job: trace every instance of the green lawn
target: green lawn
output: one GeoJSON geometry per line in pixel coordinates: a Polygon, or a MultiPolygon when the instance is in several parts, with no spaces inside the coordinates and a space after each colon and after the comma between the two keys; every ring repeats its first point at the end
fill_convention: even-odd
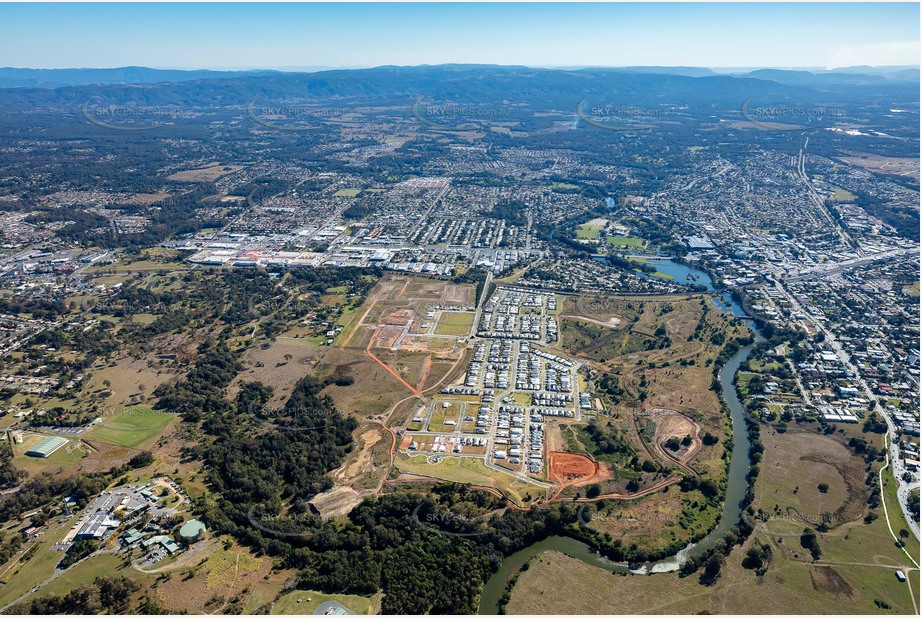
{"type": "Polygon", "coordinates": [[[613,236],[609,236],[607,240],[608,244],[614,246],[618,246],[634,248],[643,248],[645,245],[645,240],[641,238],[635,237],[613,236]]]}
{"type": "Polygon", "coordinates": [[[96,438],[114,444],[134,448],[158,436],[162,430],[176,416],[164,411],[154,410],[145,406],[132,406],[113,419],[108,419],[90,431],[87,436],[91,438],[96,438]]]}

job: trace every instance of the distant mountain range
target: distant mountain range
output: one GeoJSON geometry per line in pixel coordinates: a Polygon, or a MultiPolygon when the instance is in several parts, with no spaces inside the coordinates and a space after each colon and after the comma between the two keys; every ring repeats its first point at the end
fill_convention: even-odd
{"type": "MultiPolygon", "coordinates": [[[[338,69],[319,71],[294,71],[260,70],[230,71],[163,69],[145,67],[46,69],[37,69],[0,67],[0,88],[57,88],[73,86],[116,84],[123,85],[135,85],[274,75],[317,75],[321,73],[340,73],[344,71],[365,71],[377,69],[338,69]]],[[[768,68],[734,72],[699,67],[631,66],[627,67],[600,67],[535,69],[531,70],[606,72],[684,76],[689,77],[710,77],[721,75],[767,79],[780,83],[802,85],[817,83],[868,84],[887,82],[921,82],[921,72],[918,67],[881,67],[859,66],[828,70],[820,69],[801,70],[768,68]]],[[[418,68],[425,69],[443,68],[447,70],[465,68],[529,70],[523,66],[473,65],[454,64],[448,65],[409,67],[377,67],[385,70],[418,68]]]]}
{"type": "MultiPolygon", "coordinates": [[[[385,105],[405,105],[420,98],[427,102],[524,104],[533,107],[572,109],[582,100],[590,100],[593,104],[640,105],[652,108],[683,105],[709,117],[720,109],[738,109],[742,102],[750,99],[761,104],[818,105],[884,101],[885,105],[917,108],[918,90],[917,68],[914,80],[896,79],[877,74],[763,69],[739,75],[716,74],[708,69],[653,67],[547,69],[485,65],[442,65],[409,67],[385,66],[369,69],[333,70],[310,73],[264,72],[161,71],[141,68],[88,70],[87,79],[119,78],[117,83],[80,84],[54,88],[34,86],[0,89],[0,108],[9,112],[39,109],[79,110],[84,104],[208,108],[219,106],[246,106],[257,101],[261,105],[300,102],[348,105],[370,101],[385,105]],[[130,84],[132,79],[147,80],[130,84]]],[[[909,77],[910,70],[886,73],[909,77]]],[[[71,80],[84,70],[74,70],[71,80]]]]}

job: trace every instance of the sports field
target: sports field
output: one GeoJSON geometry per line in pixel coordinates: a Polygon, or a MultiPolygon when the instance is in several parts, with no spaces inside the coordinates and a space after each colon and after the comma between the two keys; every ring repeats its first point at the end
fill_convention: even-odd
{"type": "Polygon", "coordinates": [[[157,437],[170,421],[177,417],[164,411],[154,410],[145,406],[132,406],[117,416],[108,419],[104,419],[102,423],[88,432],[87,437],[96,438],[117,445],[136,448],[157,437]]]}
{"type": "Polygon", "coordinates": [[[608,236],[607,241],[608,245],[635,248],[643,248],[646,243],[644,239],[636,237],[614,236],[608,236]]]}

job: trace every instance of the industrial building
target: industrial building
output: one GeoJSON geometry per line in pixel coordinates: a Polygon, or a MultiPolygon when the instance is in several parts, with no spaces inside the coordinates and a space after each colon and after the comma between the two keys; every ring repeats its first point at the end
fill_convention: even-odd
{"type": "Polygon", "coordinates": [[[49,456],[57,450],[67,444],[70,441],[64,437],[47,437],[25,452],[27,456],[45,458],[49,456]]]}

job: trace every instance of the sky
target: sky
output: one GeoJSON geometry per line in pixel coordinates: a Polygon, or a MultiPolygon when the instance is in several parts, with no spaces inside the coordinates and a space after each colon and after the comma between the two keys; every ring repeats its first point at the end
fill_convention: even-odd
{"type": "Polygon", "coordinates": [[[546,67],[575,66],[834,67],[861,65],[918,65],[921,52],[918,2],[912,3],[822,3],[800,4],[760,3],[626,3],[598,4],[514,3],[291,4],[229,3],[167,4],[0,4],[0,66],[36,68],[102,68],[128,66],[167,68],[248,69],[252,68],[287,69],[462,63],[521,65],[546,67]]]}

